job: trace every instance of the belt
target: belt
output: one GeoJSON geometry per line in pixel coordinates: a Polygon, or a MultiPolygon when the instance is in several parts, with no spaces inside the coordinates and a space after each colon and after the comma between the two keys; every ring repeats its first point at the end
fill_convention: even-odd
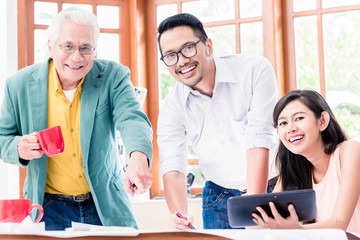
{"type": "Polygon", "coordinates": [[[76,202],[83,202],[87,200],[92,199],[92,196],[90,192],[89,193],[78,195],[69,195],[57,194],[53,194],[45,193],[52,198],[55,198],[59,200],[64,200],[64,199],[68,200],[72,200],[76,202]]]}

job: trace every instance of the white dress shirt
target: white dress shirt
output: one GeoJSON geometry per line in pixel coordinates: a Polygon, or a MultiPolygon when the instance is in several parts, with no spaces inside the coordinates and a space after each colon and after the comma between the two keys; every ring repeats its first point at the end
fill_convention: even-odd
{"type": "Polygon", "coordinates": [[[199,156],[199,163],[204,175],[205,179],[227,188],[242,189],[246,188],[246,150],[257,147],[272,148],[274,144],[274,129],[272,125],[272,113],[277,100],[277,88],[275,75],[272,66],[269,61],[264,58],[239,54],[214,59],[216,68],[215,84],[212,98],[202,94],[179,82],[167,97],[160,111],[158,122],[158,142],[160,153],[160,170],[162,175],[170,171],[177,171],[187,174],[187,140],[191,141],[194,151],[199,156]]]}

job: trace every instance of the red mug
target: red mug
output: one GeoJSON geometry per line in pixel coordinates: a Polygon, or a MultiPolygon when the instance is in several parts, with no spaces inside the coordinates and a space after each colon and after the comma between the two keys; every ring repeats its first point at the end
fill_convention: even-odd
{"type": "Polygon", "coordinates": [[[8,222],[17,223],[21,223],[26,217],[30,215],[31,211],[35,208],[39,209],[39,214],[36,220],[35,219],[35,223],[39,223],[43,215],[43,209],[41,205],[37,204],[35,204],[31,205],[31,203],[30,199],[10,199],[8,200],[0,200],[0,223],[10,223],[8,222]]]}
{"type": "Polygon", "coordinates": [[[40,151],[47,155],[49,157],[62,153],[64,150],[64,142],[63,137],[60,126],[57,126],[50,128],[40,131],[37,133],[37,137],[41,147],[40,151]]]}

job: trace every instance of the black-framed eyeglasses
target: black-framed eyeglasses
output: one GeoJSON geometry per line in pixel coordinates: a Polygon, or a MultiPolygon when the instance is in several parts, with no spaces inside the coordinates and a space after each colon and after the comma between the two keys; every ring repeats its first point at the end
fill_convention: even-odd
{"type": "Polygon", "coordinates": [[[77,50],[75,49],[79,49],[79,52],[83,55],[90,55],[94,53],[96,49],[97,48],[90,46],[92,45],[85,45],[77,47],[69,43],[65,43],[61,44],[56,43],[61,50],[66,53],[73,53],[77,50]]]}
{"type": "Polygon", "coordinates": [[[203,37],[203,38],[194,43],[185,45],[185,46],[180,49],[179,51],[175,52],[171,52],[161,57],[160,60],[161,60],[169,67],[174,65],[178,62],[179,58],[178,54],[180,53],[186,58],[190,58],[196,55],[197,53],[196,45],[201,41],[207,38],[205,37],[203,37]]]}

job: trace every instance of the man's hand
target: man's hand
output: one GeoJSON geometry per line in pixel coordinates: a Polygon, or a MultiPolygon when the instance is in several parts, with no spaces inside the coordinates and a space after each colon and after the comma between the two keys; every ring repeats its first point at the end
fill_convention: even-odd
{"type": "Polygon", "coordinates": [[[130,161],[126,169],[124,181],[125,181],[125,191],[129,193],[132,197],[135,194],[140,194],[145,193],[147,189],[149,189],[152,183],[153,178],[149,170],[147,157],[144,153],[135,151],[131,153],[130,161]]]}
{"type": "Polygon", "coordinates": [[[40,158],[43,154],[39,149],[41,148],[37,138],[36,136],[36,132],[35,132],[28,135],[25,135],[21,137],[19,142],[18,145],[18,154],[20,159],[29,160],[40,158]]]}
{"type": "Polygon", "coordinates": [[[174,229],[183,230],[188,230],[190,229],[189,225],[194,223],[194,217],[191,215],[184,215],[184,218],[186,219],[180,218],[175,214],[171,214],[169,221],[169,227],[174,229]]]}

